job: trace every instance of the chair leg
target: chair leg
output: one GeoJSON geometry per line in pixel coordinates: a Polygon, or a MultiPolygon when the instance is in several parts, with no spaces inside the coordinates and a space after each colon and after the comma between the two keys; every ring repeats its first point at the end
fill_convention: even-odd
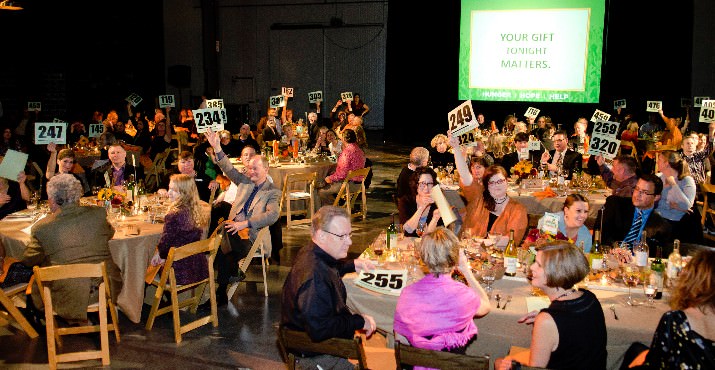
{"type": "Polygon", "coordinates": [[[117,315],[116,307],[110,299],[108,302],[108,306],[110,313],[112,321],[112,326],[115,334],[116,342],[120,344],[120,333],[117,315]]]}
{"type": "Polygon", "coordinates": [[[262,253],[261,259],[262,261],[262,266],[264,289],[264,293],[265,297],[268,297],[267,282],[267,275],[266,268],[267,263],[265,255],[262,253]]]}
{"type": "Polygon", "coordinates": [[[361,192],[362,198],[362,217],[363,221],[366,220],[367,211],[367,207],[366,194],[364,187],[361,192]]]}
{"type": "Polygon", "coordinates": [[[289,228],[292,226],[291,219],[291,201],[288,195],[286,197],[286,212],[287,224],[287,228],[289,228]]]}
{"type": "Polygon", "coordinates": [[[30,324],[20,311],[15,306],[11,299],[5,296],[5,294],[0,294],[0,302],[6,309],[9,315],[14,318],[14,319],[26,333],[30,338],[35,338],[39,335],[36,331],[30,324]]]}
{"type": "MultiPolygon", "coordinates": [[[[56,332],[56,322],[53,315],[52,310],[47,307],[52,307],[51,296],[46,297],[45,315],[46,327],[47,347],[49,368],[53,370],[57,368],[56,340],[55,336],[56,332]]],[[[47,290],[46,293],[50,293],[47,290]]]]}
{"type": "Polygon", "coordinates": [[[156,290],[153,304],[149,314],[145,328],[147,330],[152,330],[154,322],[163,294],[163,288],[157,287],[156,290]]]}
{"type": "MultiPolygon", "coordinates": [[[[100,335],[101,351],[101,360],[103,365],[106,366],[110,364],[109,349],[107,318],[107,302],[106,297],[100,297],[99,302],[100,335]]],[[[100,290],[104,291],[103,282],[100,286],[100,290]]]]}
{"type": "Polygon", "coordinates": [[[175,340],[175,343],[179,344],[182,340],[181,335],[181,327],[179,311],[178,295],[175,288],[173,286],[171,292],[171,297],[172,303],[171,301],[173,323],[175,340]]]}

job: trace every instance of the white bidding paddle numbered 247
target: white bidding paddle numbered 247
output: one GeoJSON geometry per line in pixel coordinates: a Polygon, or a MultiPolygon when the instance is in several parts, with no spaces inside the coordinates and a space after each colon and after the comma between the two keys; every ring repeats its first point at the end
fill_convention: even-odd
{"type": "Polygon", "coordinates": [[[400,296],[401,290],[405,287],[408,276],[407,270],[384,270],[374,269],[376,270],[364,271],[360,271],[357,278],[355,280],[355,284],[361,287],[378,292],[378,293],[396,296],[400,296]]]}
{"type": "Polygon", "coordinates": [[[56,123],[54,122],[37,122],[35,125],[35,144],[38,145],[53,143],[58,144],[66,144],[66,128],[67,124],[63,122],[56,123]]]}
{"type": "Polygon", "coordinates": [[[591,135],[591,139],[589,146],[588,154],[593,155],[601,155],[605,158],[609,159],[613,159],[616,155],[620,146],[620,140],[617,138],[618,130],[620,123],[607,121],[596,121],[591,135]]]}
{"type": "Polygon", "coordinates": [[[214,132],[222,131],[227,120],[226,110],[222,108],[207,108],[205,109],[199,109],[193,110],[195,124],[196,122],[197,133],[201,133],[206,132],[209,127],[214,132]]]}
{"type": "Polygon", "coordinates": [[[449,112],[448,115],[449,130],[453,136],[459,136],[472,130],[478,126],[478,123],[475,117],[471,102],[471,100],[467,100],[456,108],[449,112]]]}

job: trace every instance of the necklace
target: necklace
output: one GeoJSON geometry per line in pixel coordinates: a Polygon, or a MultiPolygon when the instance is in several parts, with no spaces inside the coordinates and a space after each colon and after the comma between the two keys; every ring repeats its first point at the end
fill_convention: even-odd
{"type": "Polygon", "coordinates": [[[503,198],[499,199],[495,199],[495,203],[499,205],[503,204],[504,203],[505,203],[508,198],[508,197],[506,194],[503,198]]]}
{"type": "Polygon", "coordinates": [[[574,293],[578,290],[575,289],[570,289],[570,290],[560,295],[553,300],[556,301],[557,301],[574,293]]]}

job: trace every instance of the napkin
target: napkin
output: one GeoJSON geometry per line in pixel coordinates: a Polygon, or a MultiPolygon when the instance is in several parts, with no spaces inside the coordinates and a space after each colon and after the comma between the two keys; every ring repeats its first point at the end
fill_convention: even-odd
{"type": "Polygon", "coordinates": [[[533,196],[540,199],[547,198],[555,197],[558,195],[548,186],[542,191],[533,192],[532,195],[533,196]]]}

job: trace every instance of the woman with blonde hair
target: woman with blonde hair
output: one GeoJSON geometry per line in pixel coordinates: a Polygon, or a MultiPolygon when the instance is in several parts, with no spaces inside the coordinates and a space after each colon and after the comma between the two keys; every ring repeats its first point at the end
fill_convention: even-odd
{"type": "Polygon", "coordinates": [[[487,293],[476,280],[463,250],[459,248],[459,239],[446,227],[438,227],[435,231],[425,234],[419,246],[419,257],[429,271],[422,279],[404,288],[398,300],[394,318],[394,331],[405,337],[412,346],[427,349],[463,353],[470,342],[475,339],[478,331],[473,317],[482,317],[489,313],[491,307],[487,293]],[[451,278],[455,269],[459,270],[467,280],[468,286],[451,278]]]}
{"type": "MultiPolygon", "coordinates": [[[[164,218],[164,227],[157,247],[157,251],[151,262],[153,266],[163,264],[171,247],[179,247],[200,240],[208,223],[208,216],[202,210],[194,178],[184,174],[175,174],[170,177],[168,195],[171,202],[168,212],[164,218]]],[[[178,284],[187,284],[204,279],[208,276],[208,266],[206,258],[201,255],[196,255],[175,262],[174,267],[178,284]]]]}
{"type": "MultiPolygon", "coordinates": [[[[627,125],[627,129],[621,133],[621,140],[624,140],[632,142],[634,146],[638,142],[639,124],[635,121],[630,121],[627,125]]],[[[633,148],[630,146],[621,144],[621,153],[631,153],[633,148]]]]}
{"type": "Polygon", "coordinates": [[[436,134],[432,139],[430,143],[432,148],[430,151],[430,159],[434,168],[441,166],[443,167],[450,163],[454,162],[453,154],[449,151],[450,147],[449,141],[446,135],[442,134],[436,134]]]}
{"type": "Polygon", "coordinates": [[[680,153],[670,150],[665,150],[657,154],[656,162],[659,172],[657,176],[663,181],[663,190],[654,210],[670,223],[674,232],[674,237],[684,242],[695,243],[700,242],[702,238],[697,238],[697,235],[702,235],[702,227],[699,220],[694,220],[689,214],[693,212],[697,189],[694,178],[690,174],[689,167],[680,153]]]}

